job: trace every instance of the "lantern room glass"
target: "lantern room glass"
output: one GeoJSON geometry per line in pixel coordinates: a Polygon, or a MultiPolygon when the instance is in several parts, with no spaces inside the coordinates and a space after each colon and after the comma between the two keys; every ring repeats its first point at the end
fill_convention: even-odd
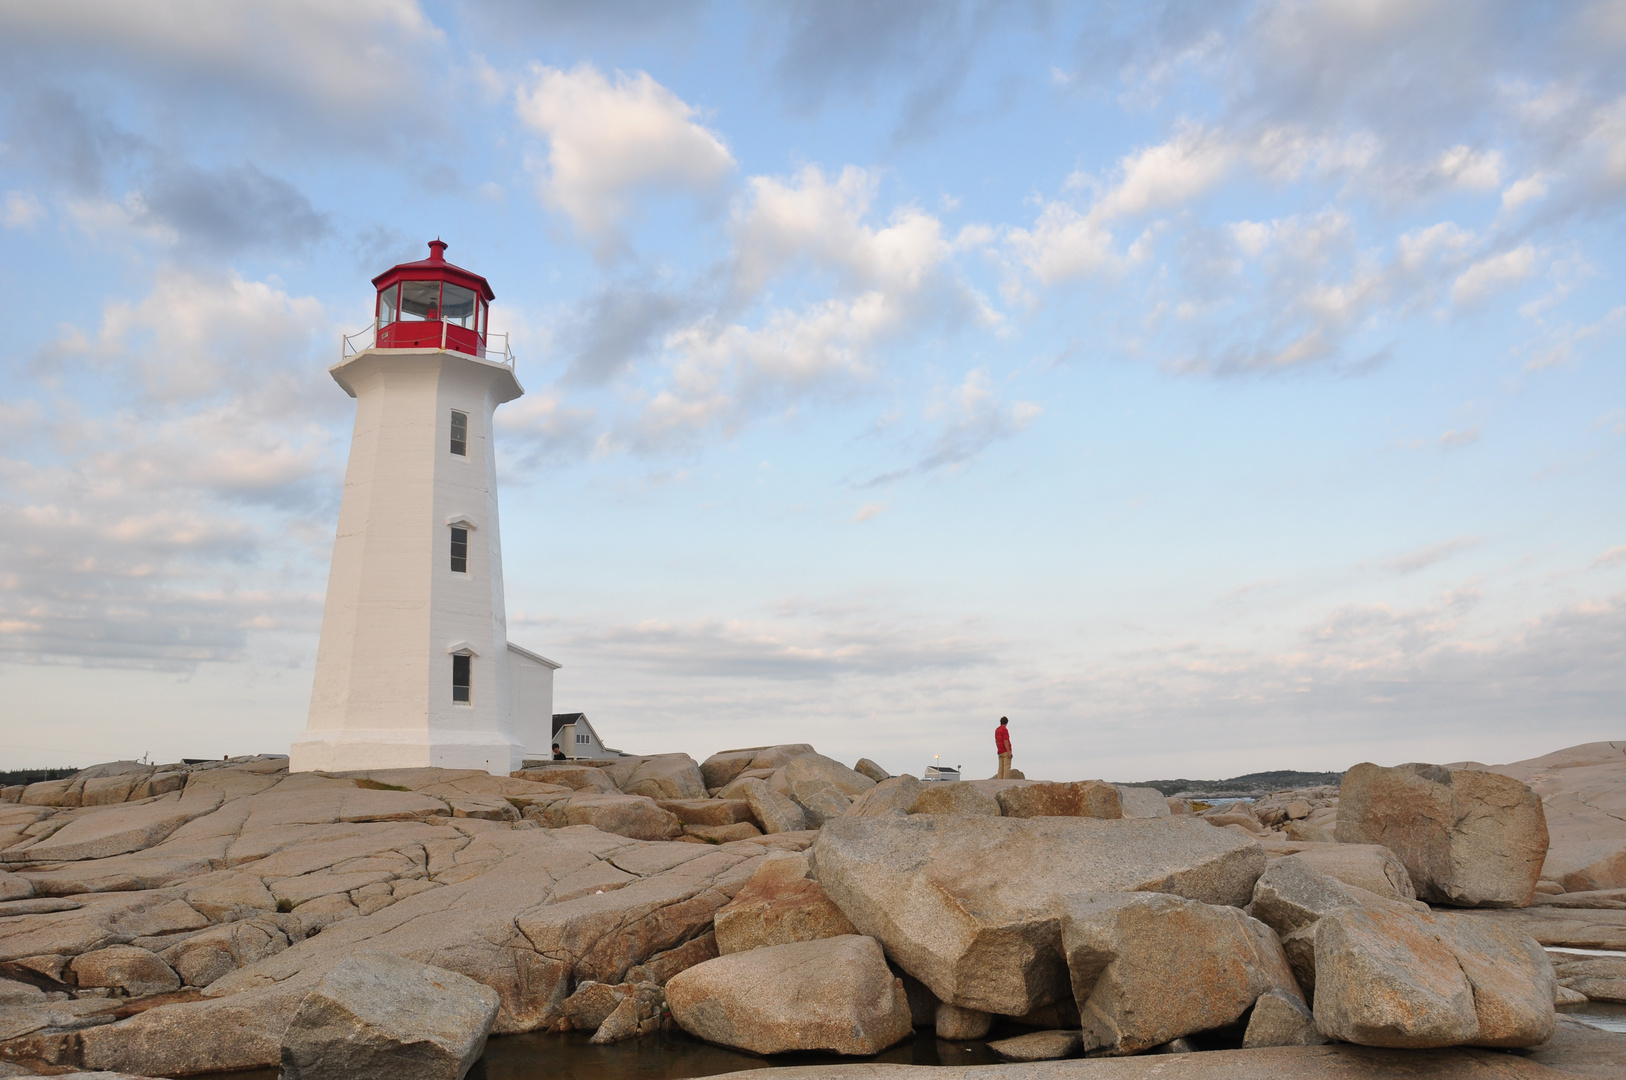
{"type": "Polygon", "coordinates": [[[406,281],[401,284],[400,306],[402,319],[408,321],[438,321],[440,317],[440,295],[441,283],[437,281],[406,281]]]}
{"type": "Polygon", "coordinates": [[[391,285],[379,293],[378,318],[379,325],[388,325],[398,320],[399,316],[399,285],[391,285]]]}

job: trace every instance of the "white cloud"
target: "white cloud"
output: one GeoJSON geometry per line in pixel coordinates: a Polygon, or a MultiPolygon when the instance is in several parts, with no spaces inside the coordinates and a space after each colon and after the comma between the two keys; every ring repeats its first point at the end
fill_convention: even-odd
{"type": "Polygon", "coordinates": [[[255,96],[269,91],[294,97],[307,107],[309,123],[325,124],[336,115],[352,118],[387,110],[394,120],[405,102],[416,98],[426,53],[444,39],[415,0],[361,0],[339,4],[313,0],[251,0],[235,3],[194,3],[187,0],[156,0],[135,6],[114,0],[55,0],[47,4],[9,4],[0,10],[0,28],[14,47],[35,52],[56,49],[96,52],[119,63],[138,66],[157,82],[206,78],[213,92],[224,86],[255,96]]]}
{"type": "Polygon", "coordinates": [[[1416,572],[1443,561],[1458,553],[1479,546],[1482,541],[1476,537],[1457,537],[1384,561],[1383,566],[1399,574],[1408,574],[1416,572]]]}
{"type": "Polygon", "coordinates": [[[45,217],[45,209],[36,197],[30,193],[9,190],[0,204],[0,225],[15,229],[29,229],[45,217]]]}
{"type": "Polygon", "coordinates": [[[1477,425],[1464,429],[1452,429],[1445,432],[1438,438],[1437,443],[1442,450],[1454,450],[1477,442],[1481,436],[1481,428],[1477,425]]]}
{"type": "MultiPolygon", "coordinates": [[[[1042,283],[1051,284],[1072,278],[1123,271],[1147,258],[1146,233],[1120,253],[1115,246],[1114,228],[1125,220],[1181,208],[1210,191],[1244,166],[1274,182],[1291,182],[1307,174],[1323,175],[1359,169],[1373,153],[1370,139],[1363,135],[1342,139],[1313,135],[1299,128],[1267,127],[1247,135],[1183,124],[1170,140],[1126,154],[1118,163],[1116,182],[1106,187],[1083,209],[1065,200],[1045,200],[1031,228],[1011,228],[1006,239],[1016,260],[1042,283]]],[[[1234,237],[1243,245],[1264,239],[1244,221],[1234,237]]],[[[1065,185],[1073,190],[1098,187],[1088,177],[1076,172],[1065,185]]]]}
{"type": "Polygon", "coordinates": [[[1459,144],[1445,151],[1435,162],[1434,171],[1440,178],[1456,186],[1473,191],[1488,191],[1500,186],[1503,166],[1503,155],[1497,151],[1476,151],[1468,146],[1459,144]]]}
{"type": "Polygon", "coordinates": [[[1521,178],[1508,186],[1502,194],[1502,205],[1505,210],[1511,210],[1527,203],[1542,199],[1547,195],[1550,187],[1550,177],[1545,172],[1537,172],[1521,178]]]}
{"type": "Polygon", "coordinates": [[[1517,248],[1477,261],[1460,275],[1452,286],[1451,296],[1454,306],[1463,307],[1478,303],[1494,293],[1513,287],[1526,281],[1535,270],[1537,254],[1533,245],[1526,244],[1517,248]]]}
{"type": "Polygon", "coordinates": [[[172,247],[179,241],[179,234],[174,228],[153,218],[139,192],[131,192],[121,202],[102,198],[70,200],[67,204],[68,214],[74,225],[88,237],[101,242],[115,241],[123,243],[141,240],[172,247]]]}
{"type": "Polygon", "coordinates": [[[939,421],[941,426],[932,446],[915,468],[916,472],[927,472],[942,468],[956,468],[969,463],[994,443],[1010,438],[1027,428],[1044,411],[1037,403],[1022,401],[1007,404],[994,388],[987,368],[977,368],[968,372],[962,382],[951,390],[942,402],[927,410],[927,419],[939,421]]]}
{"type": "Polygon", "coordinates": [[[1140,150],[1123,158],[1119,163],[1120,181],[1103,194],[1092,209],[1105,221],[1184,203],[1205,192],[1225,176],[1239,157],[1239,147],[1221,133],[1194,127],[1182,131],[1169,141],[1140,150]]]}
{"type": "Polygon", "coordinates": [[[709,430],[731,434],[752,418],[808,400],[845,396],[872,382],[878,370],[877,353],[883,345],[908,341],[928,329],[951,328],[968,321],[997,326],[1001,317],[954,273],[952,259],[960,241],[975,244],[988,234],[970,226],[953,243],[944,237],[940,220],[909,203],[895,208],[881,224],[870,221],[877,185],[868,172],[849,166],[833,179],[811,166],[790,178],[752,177],[732,218],[732,296],[718,308],[665,334],[661,342],[664,378],[645,384],[641,411],[626,442],[646,449],[688,443],[709,430]],[[780,283],[801,301],[774,302],[768,287],[780,283]]]}
{"type": "Polygon", "coordinates": [[[0,419],[24,419],[31,435],[0,459],[0,563],[10,575],[0,600],[0,655],[31,662],[56,661],[169,668],[244,657],[250,634],[285,633],[294,637],[261,648],[260,657],[304,649],[320,608],[318,569],[325,564],[342,458],[343,392],[323,379],[315,345],[330,338],[330,326],[319,301],[290,296],[275,283],[163,268],[144,297],[105,304],[101,326],[90,332],[72,330],[45,369],[46,381],[79,387],[87,367],[114,388],[109,409],[77,394],[0,403],[0,419]]]}
{"type": "Polygon", "coordinates": [[[71,351],[90,351],[95,364],[133,374],[148,394],[165,399],[203,399],[230,389],[255,392],[262,404],[276,404],[288,391],[288,373],[295,368],[307,389],[294,393],[302,401],[308,392],[308,358],[317,341],[331,340],[333,327],[321,302],[312,297],[293,297],[269,282],[245,280],[237,274],[197,274],[164,266],[156,273],[151,291],[139,301],[113,300],[104,307],[102,324],[94,338],[77,331],[70,334],[65,347],[71,351]]]}
{"type": "Polygon", "coordinates": [[[721,137],[695,120],[696,110],[644,72],[616,73],[613,82],[588,63],[569,71],[539,65],[533,68],[530,84],[516,91],[519,119],[549,140],[547,170],[539,188],[544,202],[565,214],[582,233],[603,243],[613,241],[639,193],[650,191],[682,191],[711,196],[719,192],[735,164],[721,137]]]}
{"type": "Polygon", "coordinates": [[[749,195],[734,223],[736,288],[743,295],[756,295],[777,274],[799,261],[841,272],[853,288],[878,289],[892,295],[919,292],[929,275],[941,267],[952,252],[939,219],[909,204],[896,209],[885,226],[877,227],[864,223],[876,193],[875,179],[864,170],[848,165],[833,182],[816,167],[807,166],[791,180],[760,176],[749,179],[749,195]]]}

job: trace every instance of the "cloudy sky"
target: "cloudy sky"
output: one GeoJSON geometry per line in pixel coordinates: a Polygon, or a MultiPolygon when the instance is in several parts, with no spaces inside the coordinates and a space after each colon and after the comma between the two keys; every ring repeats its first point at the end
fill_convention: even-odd
{"type": "Polygon", "coordinates": [[[10,767],[283,751],[303,727],[353,402],[326,376],[341,335],[371,320],[369,277],[444,237],[453,261],[489,276],[527,395],[498,412],[510,637],[561,662],[556,707],[587,712],[611,744],[646,753],[794,741],[915,773],[934,759],[991,772],[993,720],[1011,715],[1018,764],[1034,776],[1137,779],[1414,760],[1509,760],[1626,731],[1626,4],[1301,0],[1101,3],[809,0],[776,4],[173,0],[0,0],[0,283],[9,306],[0,393],[0,763],[10,767]]]}

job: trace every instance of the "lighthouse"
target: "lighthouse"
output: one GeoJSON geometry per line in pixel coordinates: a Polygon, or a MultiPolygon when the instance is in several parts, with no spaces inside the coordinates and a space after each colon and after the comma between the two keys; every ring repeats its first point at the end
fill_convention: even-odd
{"type": "Polygon", "coordinates": [[[435,240],[427,259],[397,265],[375,278],[375,321],[359,350],[346,338],[330,375],[356,402],[356,414],[327,589],[307,729],[290,750],[292,771],[338,771],[433,766],[506,774],[528,757],[550,756],[553,662],[507,641],[493,421],[496,408],[523,395],[506,342],[497,349],[487,323],[494,294],[486,278],[445,261],[446,243],[435,240]]]}

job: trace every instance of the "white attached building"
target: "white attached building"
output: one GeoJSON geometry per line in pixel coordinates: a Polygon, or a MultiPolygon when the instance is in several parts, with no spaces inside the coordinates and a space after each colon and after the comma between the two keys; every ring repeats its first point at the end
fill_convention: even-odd
{"type": "Polygon", "coordinates": [[[429,259],[400,265],[374,279],[379,302],[372,345],[351,354],[348,348],[329,372],[358,405],[330,573],[307,730],[291,747],[293,771],[437,766],[507,774],[527,758],[549,755],[554,662],[507,641],[492,420],[497,406],[523,395],[508,349],[489,349],[488,312],[493,293],[484,278],[444,261],[445,243],[434,241],[429,259]]]}
{"type": "Polygon", "coordinates": [[[622,756],[621,752],[606,747],[584,713],[573,713],[553,714],[552,719],[552,742],[560,747],[568,758],[601,758],[622,756]]]}

